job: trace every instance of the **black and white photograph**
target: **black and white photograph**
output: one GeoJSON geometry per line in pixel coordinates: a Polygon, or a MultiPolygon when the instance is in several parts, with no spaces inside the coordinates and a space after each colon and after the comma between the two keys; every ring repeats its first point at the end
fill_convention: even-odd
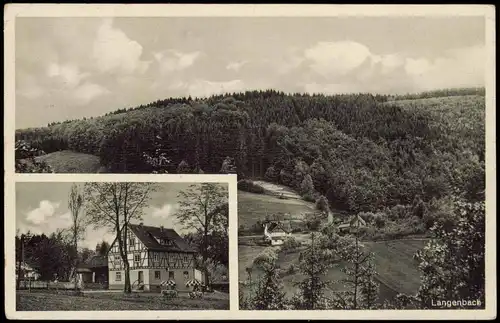
{"type": "MultiPolygon", "coordinates": [[[[275,53],[297,59],[295,67],[289,67],[279,86],[288,92],[267,92],[254,95],[258,104],[249,104],[259,110],[265,129],[261,147],[264,158],[260,169],[249,164],[248,176],[238,181],[238,245],[240,309],[257,310],[481,309],[485,308],[485,233],[485,26],[485,17],[405,18],[273,19],[275,53]],[[297,46],[294,56],[287,51],[293,46],[297,46]]],[[[256,28],[251,31],[256,36],[252,46],[263,47],[265,37],[256,28]]],[[[272,63],[278,66],[288,61],[277,59],[272,63]]],[[[267,76],[273,73],[270,66],[267,76]]]]}
{"type": "Polygon", "coordinates": [[[5,147],[6,227],[6,253],[6,259],[15,260],[7,277],[16,313],[35,313],[30,318],[48,317],[48,311],[69,319],[71,310],[97,318],[296,319],[332,319],[494,318],[496,314],[495,7],[484,5],[196,5],[154,4],[104,5],[11,5],[5,8],[5,147]],[[146,311],[171,311],[166,314],[146,311]]]}
{"type": "Polygon", "coordinates": [[[16,277],[16,307],[18,311],[77,311],[164,310],[229,310],[229,276],[228,231],[229,211],[227,183],[181,183],[95,182],[76,183],[64,182],[25,182],[16,184],[16,226],[15,249],[16,277]]]}

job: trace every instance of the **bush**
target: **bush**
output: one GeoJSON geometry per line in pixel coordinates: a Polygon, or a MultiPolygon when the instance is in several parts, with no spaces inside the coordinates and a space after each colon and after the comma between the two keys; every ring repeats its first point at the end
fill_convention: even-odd
{"type": "Polygon", "coordinates": [[[294,274],[297,270],[297,267],[292,263],[293,264],[290,264],[286,271],[286,274],[290,275],[294,274]]]}
{"type": "Polygon", "coordinates": [[[402,205],[398,204],[390,209],[388,213],[388,216],[390,220],[395,221],[399,219],[406,219],[411,217],[412,215],[412,210],[411,206],[402,205]]]}
{"type": "Polygon", "coordinates": [[[290,253],[296,251],[301,245],[301,243],[294,237],[286,237],[281,247],[281,251],[285,252],[286,253],[290,253]]]}
{"type": "Polygon", "coordinates": [[[264,194],[265,192],[264,188],[261,186],[257,184],[256,184],[252,181],[247,179],[243,179],[243,180],[238,181],[237,186],[238,186],[238,190],[259,194],[264,194]]]}
{"type": "Polygon", "coordinates": [[[313,202],[313,204],[316,200],[314,196],[315,195],[311,193],[307,193],[302,196],[303,200],[307,201],[308,202],[313,202]]]}
{"type": "Polygon", "coordinates": [[[377,228],[381,228],[385,226],[386,222],[385,214],[381,213],[378,213],[373,215],[373,219],[374,223],[377,228]]]}
{"type": "Polygon", "coordinates": [[[322,212],[328,212],[329,210],[329,206],[328,201],[325,196],[321,195],[316,201],[316,209],[322,212]]]}

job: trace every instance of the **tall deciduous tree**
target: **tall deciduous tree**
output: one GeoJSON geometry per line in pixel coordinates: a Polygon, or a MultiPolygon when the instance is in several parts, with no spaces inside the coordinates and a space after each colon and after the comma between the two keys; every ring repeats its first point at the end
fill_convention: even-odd
{"type": "Polygon", "coordinates": [[[75,279],[75,290],[78,288],[77,283],[78,280],[77,277],[76,269],[78,265],[78,242],[82,237],[85,232],[84,214],[82,209],[84,204],[84,197],[83,193],[79,187],[75,184],[73,184],[70,191],[69,196],[68,203],[68,207],[71,213],[71,221],[72,219],[70,230],[72,238],[75,253],[74,257],[75,279]]]}
{"type": "Polygon", "coordinates": [[[143,208],[146,207],[150,198],[150,193],[156,189],[154,183],[120,182],[114,182],[110,183],[102,182],[90,182],[85,184],[86,208],[89,222],[97,228],[106,227],[111,231],[115,233],[115,241],[118,245],[119,252],[125,268],[125,282],[124,293],[131,293],[130,271],[130,267],[127,255],[127,249],[128,224],[135,220],[142,220],[143,208]]]}
{"type": "Polygon", "coordinates": [[[195,231],[202,238],[200,249],[205,278],[205,282],[209,282],[208,271],[208,264],[210,248],[210,237],[215,236],[214,232],[225,232],[227,235],[228,221],[227,203],[228,196],[227,189],[220,184],[212,183],[202,183],[200,184],[194,184],[184,191],[180,192],[179,196],[180,200],[179,205],[179,209],[177,213],[177,217],[186,230],[195,231]]]}

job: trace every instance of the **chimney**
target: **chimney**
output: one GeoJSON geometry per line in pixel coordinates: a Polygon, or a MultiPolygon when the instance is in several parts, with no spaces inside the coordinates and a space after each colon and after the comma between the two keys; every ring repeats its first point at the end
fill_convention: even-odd
{"type": "Polygon", "coordinates": [[[160,231],[163,232],[164,227],[162,224],[160,227],[160,231]]]}
{"type": "Polygon", "coordinates": [[[143,222],[141,221],[139,224],[140,228],[141,227],[143,226],[143,222]]]}

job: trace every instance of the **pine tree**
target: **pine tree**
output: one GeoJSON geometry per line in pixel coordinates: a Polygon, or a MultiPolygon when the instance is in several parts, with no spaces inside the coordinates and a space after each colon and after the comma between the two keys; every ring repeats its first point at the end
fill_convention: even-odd
{"type": "Polygon", "coordinates": [[[322,250],[315,237],[318,233],[311,232],[311,244],[306,250],[301,253],[299,267],[301,273],[305,276],[304,280],[296,284],[298,286],[299,290],[294,300],[295,306],[298,309],[314,310],[318,309],[322,309],[324,291],[330,282],[323,280],[323,277],[330,266],[330,256],[322,250]]]}
{"type": "Polygon", "coordinates": [[[275,251],[271,249],[265,249],[260,255],[255,258],[254,265],[258,266],[263,272],[263,274],[257,283],[255,294],[251,301],[252,309],[259,310],[279,310],[284,309],[285,299],[285,294],[283,291],[283,285],[279,275],[279,268],[277,264],[277,256],[275,251]]]}

